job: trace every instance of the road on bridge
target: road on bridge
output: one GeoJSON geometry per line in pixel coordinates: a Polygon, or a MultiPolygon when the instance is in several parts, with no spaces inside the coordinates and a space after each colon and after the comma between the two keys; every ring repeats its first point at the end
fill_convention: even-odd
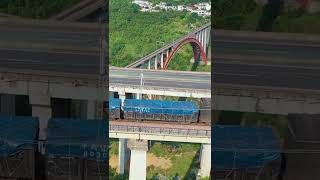
{"type": "MultiPolygon", "coordinates": [[[[237,85],[270,86],[268,87],[290,88],[320,90],[320,83],[314,83],[320,80],[320,53],[319,49],[320,45],[320,41],[311,40],[307,37],[292,38],[285,34],[271,34],[259,36],[262,33],[251,33],[251,35],[237,33],[237,35],[233,35],[234,32],[222,31],[217,31],[214,37],[213,50],[214,48],[213,57],[214,64],[213,67],[213,78],[215,83],[221,83],[237,85]],[[229,32],[231,36],[227,36],[229,32]]],[[[319,36],[313,39],[320,39],[319,36]]]]}
{"type": "Polygon", "coordinates": [[[137,86],[141,85],[141,78],[143,81],[143,85],[146,86],[164,87],[173,88],[178,88],[195,89],[202,90],[211,91],[211,73],[194,72],[172,71],[167,71],[145,70],[140,69],[118,68],[109,68],[109,78],[110,76],[109,83],[112,84],[118,84],[133,85],[137,86]],[[140,77],[142,73],[142,78],[140,77]]]}
{"type": "Polygon", "coordinates": [[[72,23],[50,24],[49,21],[28,21],[5,19],[0,19],[0,67],[34,70],[50,71],[76,73],[91,74],[98,74],[99,70],[99,46],[100,30],[98,24],[90,24],[90,28],[87,23],[72,23]]]}

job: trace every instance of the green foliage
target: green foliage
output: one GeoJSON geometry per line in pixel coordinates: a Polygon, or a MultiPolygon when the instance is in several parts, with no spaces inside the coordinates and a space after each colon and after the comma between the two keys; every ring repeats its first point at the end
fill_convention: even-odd
{"type": "Polygon", "coordinates": [[[238,125],[252,127],[268,127],[273,128],[273,129],[275,133],[278,137],[280,142],[282,143],[286,137],[287,135],[287,126],[288,126],[286,117],[287,116],[256,113],[248,113],[229,111],[224,111],[220,113],[218,118],[219,120],[218,124],[229,125],[238,125]]]}
{"type": "Polygon", "coordinates": [[[167,44],[190,32],[193,28],[198,27],[209,21],[209,18],[205,18],[197,16],[184,12],[177,12],[173,11],[167,12],[164,11],[152,13],[146,13],[138,11],[136,5],[132,4],[132,0],[110,0],[109,3],[110,12],[109,17],[109,39],[110,65],[123,67],[133,62],[159,48],[165,44],[167,44]]]}
{"type": "Polygon", "coordinates": [[[148,0],[154,4],[157,4],[161,2],[165,2],[169,5],[184,5],[195,4],[205,2],[210,2],[210,0],[148,0]]]}
{"type": "Polygon", "coordinates": [[[119,146],[119,141],[116,139],[109,139],[109,156],[112,155],[117,155],[119,151],[119,147],[118,144],[119,146]]]}
{"type": "Polygon", "coordinates": [[[213,9],[214,9],[213,13],[214,19],[214,25],[216,28],[231,29],[237,30],[244,26],[246,24],[244,24],[246,17],[250,15],[255,10],[256,6],[255,2],[252,0],[240,0],[242,1],[236,0],[215,0],[217,1],[213,1],[212,8],[213,9]]]}
{"type": "Polygon", "coordinates": [[[180,176],[184,179],[195,179],[193,172],[192,174],[192,169],[199,168],[196,160],[197,156],[194,152],[198,152],[200,148],[199,144],[182,143],[164,142],[154,142],[149,152],[154,154],[154,156],[167,158],[171,160],[172,166],[167,170],[156,168],[152,166],[147,168],[147,179],[154,179],[155,176],[165,176],[168,178],[172,178],[176,176],[180,176]]]}
{"type": "Polygon", "coordinates": [[[298,9],[285,14],[280,15],[276,20],[273,26],[273,31],[285,32],[296,33],[319,33],[320,31],[320,23],[319,19],[320,17],[320,13],[316,14],[308,14],[302,9],[298,9]]]}
{"type": "Polygon", "coordinates": [[[55,14],[70,6],[79,1],[80,0],[67,0],[69,1],[61,0],[1,0],[0,3],[0,12],[24,17],[39,18],[45,18],[55,14]]]}
{"type": "Polygon", "coordinates": [[[109,167],[109,179],[112,180],[128,180],[129,178],[125,175],[119,175],[116,171],[116,169],[115,169],[110,166],[109,167]]]}

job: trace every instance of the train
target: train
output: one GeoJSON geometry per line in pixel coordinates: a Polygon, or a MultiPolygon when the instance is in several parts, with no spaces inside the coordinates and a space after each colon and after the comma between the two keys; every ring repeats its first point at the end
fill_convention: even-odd
{"type": "Polygon", "coordinates": [[[123,105],[121,105],[121,100],[116,98],[110,98],[109,101],[109,120],[124,120],[159,121],[173,122],[190,123],[211,123],[211,110],[209,106],[208,100],[206,100],[206,103],[199,103],[204,105],[205,109],[200,108],[196,102],[188,101],[172,101],[156,100],[134,99],[125,99],[123,105]]]}

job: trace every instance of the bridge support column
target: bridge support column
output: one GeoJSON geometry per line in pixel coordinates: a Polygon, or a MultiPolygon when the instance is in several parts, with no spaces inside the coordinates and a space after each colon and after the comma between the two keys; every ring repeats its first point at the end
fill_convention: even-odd
{"type": "Polygon", "coordinates": [[[1,113],[5,115],[10,115],[14,116],[15,114],[15,95],[7,94],[1,94],[0,97],[1,104],[0,107],[1,107],[0,112],[1,113]]]}
{"type": "Polygon", "coordinates": [[[121,138],[119,140],[119,174],[124,174],[125,172],[126,167],[126,163],[128,159],[127,146],[127,139],[121,138]]]}
{"type": "Polygon", "coordinates": [[[146,179],[146,162],[148,146],[148,141],[146,140],[131,140],[133,139],[129,140],[128,145],[131,151],[130,166],[129,176],[129,180],[142,180],[146,179]]]}
{"type": "Polygon", "coordinates": [[[87,119],[102,119],[102,111],[101,113],[103,106],[103,105],[101,101],[95,100],[88,100],[87,103],[87,119]]]}
{"type": "Polygon", "coordinates": [[[151,67],[151,60],[148,60],[148,68],[150,71],[151,67]]]}
{"type": "Polygon", "coordinates": [[[162,51],[161,55],[160,62],[161,69],[163,69],[164,63],[163,65],[164,61],[163,57],[164,53],[162,51]]]}
{"type": "Polygon", "coordinates": [[[203,32],[203,46],[205,53],[206,51],[206,29],[204,29],[203,32]]]}
{"type": "Polygon", "coordinates": [[[157,68],[158,62],[158,55],[155,56],[155,61],[154,62],[155,68],[153,69],[157,70],[158,66],[157,68]]]}
{"type": "Polygon", "coordinates": [[[124,102],[126,98],[125,92],[118,92],[119,98],[121,101],[121,106],[125,105],[124,104],[124,102]]]}
{"type": "Polygon", "coordinates": [[[51,101],[51,97],[47,95],[39,93],[40,92],[34,92],[29,95],[29,101],[32,107],[32,116],[34,117],[38,117],[39,121],[39,141],[38,145],[39,151],[43,154],[45,153],[44,142],[47,138],[47,134],[48,120],[51,118],[52,114],[51,101]]]}
{"type": "Polygon", "coordinates": [[[208,177],[210,176],[211,164],[211,144],[201,144],[200,157],[200,176],[203,177],[208,177]]]}

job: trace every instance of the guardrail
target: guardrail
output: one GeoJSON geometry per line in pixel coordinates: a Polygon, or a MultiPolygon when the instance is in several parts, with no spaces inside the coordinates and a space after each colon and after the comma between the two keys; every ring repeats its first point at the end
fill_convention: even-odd
{"type": "Polygon", "coordinates": [[[136,133],[154,134],[161,135],[180,136],[202,137],[211,137],[211,130],[207,130],[189,129],[174,128],[160,127],[143,127],[139,126],[119,125],[115,125],[109,124],[109,132],[117,132],[136,133]]]}

